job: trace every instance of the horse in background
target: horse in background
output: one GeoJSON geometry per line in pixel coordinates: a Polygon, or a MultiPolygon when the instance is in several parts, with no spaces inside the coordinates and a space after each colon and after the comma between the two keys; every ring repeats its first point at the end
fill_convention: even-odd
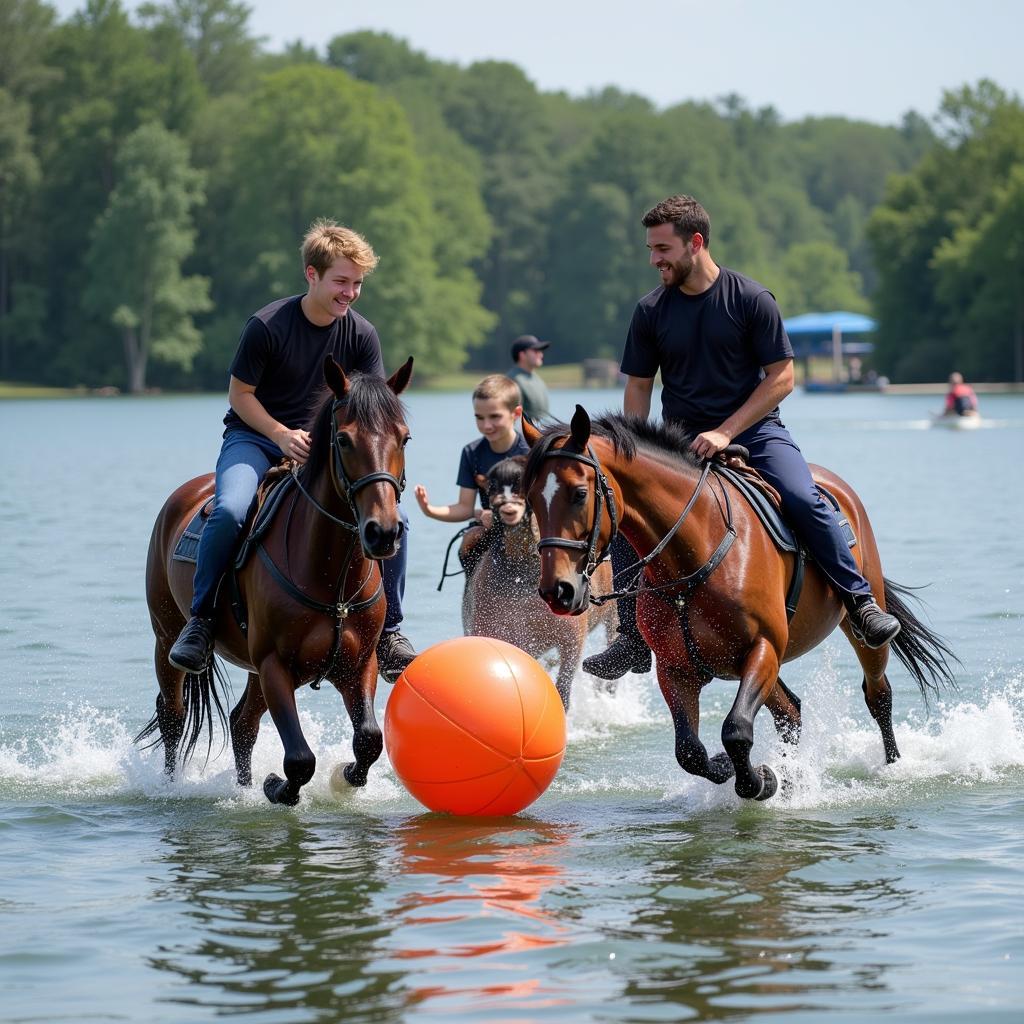
{"type": "MultiPolygon", "coordinates": [[[[585,616],[569,617],[554,615],[538,594],[541,561],[536,547],[537,535],[522,486],[525,455],[502,460],[491,469],[484,480],[493,517],[488,536],[481,541],[482,554],[465,584],[462,609],[464,634],[506,640],[537,658],[554,648],[559,662],[556,686],[565,708],[569,706],[572,682],[580,664],[587,633],[602,624],[611,636],[618,619],[614,606],[592,607],[585,616]]],[[[600,586],[611,587],[611,566],[605,563],[596,578],[600,586]]]]}
{"type": "Polygon", "coordinates": [[[272,772],[263,783],[268,800],[293,806],[316,770],[316,758],[303,736],[294,695],[299,686],[328,679],[342,696],[353,727],[353,760],[340,773],[351,786],[365,786],[368,770],[383,751],[382,735],[373,708],[377,676],[376,647],[386,612],[379,561],[393,556],[404,539],[398,503],[405,479],[405,448],[410,436],[399,397],[411,381],[412,358],[387,381],[359,373],[350,377],[328,356],[324,368],[327,390],[312,420],[310,456],[284,494],[268,527],[241,569],[230,569],[219,590],[216,608],[216,653],[249,673],[245,692],[226,721],[215,677],[216,662],[201,674],[187,674],[170,665],[166,655],[186,620],[191,600],[194,565],[173,557],[180,538],[215,490],[213,473],[191,479],[171,494],[156,519],[150,542],[146,580],[147,599],[155,638],[155,665],[159,687],[155,715],[136,739],[155,735],[164,748],[166,774],[174,774],[183,737],[182,761],[189,759],[205,724],[211,743],[213,710],[230,734],[239,785],[252,785],[251,758],[263,713],[269,709],[284,746],[284,780],[272,772]],[[236,599],[227,599],[233,571],[237,582],[236,599]],[[230,605],[242,608],[242,626],[230,605]]]}
{"type": "Polygon", "coordinates": [[[801,720],[800,701],[779,678],[781,664],[812,650],[839,625],[852,646],[863,670],[862,687],[867,707],[880,730],[887,764],[900,757],[892,725],[892,689],[886,675],[890,646],[913,677],[925,699],[942,684],[956,687],[949,663],[956,660],[948,646],[913,615],[903,600],[909,590],[885,578],[868,515],[852,487],[829,471],[812,465],[812,475],[836,498],[857,539],[854,555],[880,604],[899,620],[902,632],[881,649],[868,649],[853,633],[838,595],[815,565],[808,562],[800,598],[790,621],[785,596],[803,555],[780,552],[737,487],[689,452],[690,437],[677,426],[610,414],[594,422],[579,405],[570,425],[553,424],[541,431],[524,422],[524,436],[532,446],[523,482],[540,531],[540,596],[557,615],[582,616],[589,611],[596,571],[618,529],[645,562],[637,589],[637,624],[655,654],[658,682],[674,723],[676,760],[685,771],[720,784],[735,776],[736,794],[746,799],[768,800],[779,786],[771,767],[750,764],[755,714],[766,704],[784,741],[797,742],[801,720]],[[736,696],[722,726],[723,752],[710,757],[699,737],[699,699],[702,687],[715,678],[739,680],[736,696]]]}

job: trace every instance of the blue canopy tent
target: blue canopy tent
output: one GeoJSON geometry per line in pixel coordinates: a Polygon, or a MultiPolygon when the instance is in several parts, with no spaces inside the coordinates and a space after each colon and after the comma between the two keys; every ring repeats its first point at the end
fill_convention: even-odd
{"type": "Polygon", "coordinates": [[[808,313],[785,319],[784,326],[791,340],[795,356],[804,362],[806,383],[809,379],[808,362],[810,356],[832,354],[833,377],[832,384],[835,389],[842,385],[843,356],[871,353],[874,347],[872,342],[864,340],[845,340],[844,335],[861,335],[873,333],[877,328],[877,321],[865,315],[846,311],[808,313]]]}

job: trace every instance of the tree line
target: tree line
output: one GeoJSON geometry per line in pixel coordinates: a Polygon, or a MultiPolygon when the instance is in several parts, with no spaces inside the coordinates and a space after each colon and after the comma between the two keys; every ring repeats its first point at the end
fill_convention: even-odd
{"type": "Polygon", "coordinates": [[[894,379],[936,379],[956,366],[975,379],[1020,378],[1024,335],[1024,117],[1020,101],[986,81],[946,95],[933,120],[909,111],[897,127],[824,117],[785,124],[773,108],[752,109],[739,95],[659,109],[643,97],[608,88],[581,98],[538,90],[514,64],[487,60],[464,67],[431,58],[386,33],[359,32],[336,36],[319,52],[298,43],[270,53],[252,33],[247,5],[233,0],[163,0],[127,12],[118,0],[90,0],[63,22],[43,0],[0,0],[0,379],[67,385],[222,389],[240,330],[250,313],[275,297],[303,290],[298,243],[313,219],[328,215],[365,233],[382,258],[359,303],[380,330],[388,366],[413,353],[423,377],[468,367],[502,368],[511,338],[529,332],[553,341],[553,362],[618,355],[635,300],[657,283],[647,264],[639,218],[646,208],[673,191],[694,193],[711,212],[713,256],[770,286],[785,315],[838,308],[874,313],[881,321],[875,365],[894,379]]]}

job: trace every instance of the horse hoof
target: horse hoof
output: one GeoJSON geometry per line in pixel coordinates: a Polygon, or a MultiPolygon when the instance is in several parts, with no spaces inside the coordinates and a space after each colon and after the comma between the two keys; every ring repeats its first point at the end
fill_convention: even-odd
{"type": "Polygon", "coordinates": [[[723,751],[709,758],[709,779],[716,784],[722,784],[732,778],[735,773],[734,766],[731,759],[727,753],[723,751]]]}
{"type": "Polygon", "coordinates": [[[298,791],[292,795],[288,781],[271,772],[264,781],[263,790],[268,800],[272,803],[293,806],[298,805],[300,797],[298,791]]]}
{"type": "Polygon", "coordinates": [[[336,766],[331,773],[329,785],[332,791],[343,795],[350,792],[353,787],[361,787],[366,785],[367,779],[364,774],[361,779],[354,774],[355,762],[336,766]]]}
{"type": "Polygon", "coordinates": [[[779,786],[778,778],[775,773],[769,766],[763,764],[756,770],[762,781],[762,785],[760,793],[754,798],[758,801],[766,801],[772,797],[777,793],[779,786]]]}

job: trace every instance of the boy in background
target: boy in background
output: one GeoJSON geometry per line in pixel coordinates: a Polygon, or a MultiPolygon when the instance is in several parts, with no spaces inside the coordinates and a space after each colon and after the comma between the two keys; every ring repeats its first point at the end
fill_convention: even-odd
{"type": "Polygon", "coordinates": [[[461,522],[476,519],[479,524],[466,532],[458,554],[469,575],[479,556],[478,548],[486,530],[492,524],[485,482],[486,475],[491,468],[505,458],[528,454],[529,448],[515,424],[522,413],[519,387],[512,379],[500,374],[492,374],[482,379],[471,395],[477,428],[483,436],[476,441],[468,443],[462,450],[456,482],[459,488],[459,497],[455,503],[444,505],[430,505],[426,488],[421,484],[416,485],[414,492],[421,509],[428,516],[443,522],[461,522]],[[476,502],[479,496],[481,511],[477,513],[476,502]]]}

